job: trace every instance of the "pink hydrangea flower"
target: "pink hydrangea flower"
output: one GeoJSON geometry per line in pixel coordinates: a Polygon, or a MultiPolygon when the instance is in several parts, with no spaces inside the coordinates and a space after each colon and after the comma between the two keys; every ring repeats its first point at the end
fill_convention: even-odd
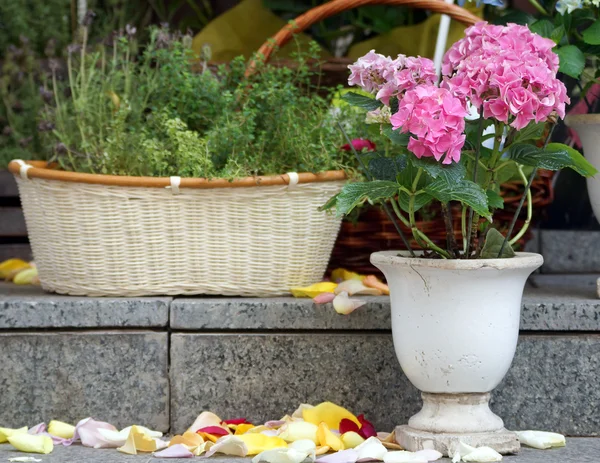
{"type": "Polygon", "coordinates": [[[393,129],[412,134],[407,148],[418,157],[433,157],[444,164],[448,164],[459,161],[462,147],[465,141],[465,118],[468,113],[466,106],[463,100],[453,95],[448,89],[430,85],[420,85],[406,92],[399,102],[399,111],[390,117],[393,129]]]}
{"type": "Polygon", "coordinates": [[[365,91],[376,94],[376,98],[388,106],[390,98],[394,96],[400,96],[406,91],[422,84],[431,84],[435,82],[436,78],[434,63],[429,59],[418,57],[407,57],[401,54],[395,59],[378,54],[372,50],[366,55],[358,59],[356,63],[349,66],[351,73],[349,80],[349,86],[358,85],[365,91]]]}
{"type": "Polygon", "coordinates": [[[483,106],[483,117],[494,118],[519,130],[532,121],[540,122],[545,121],[552,112],[556,111],[560,117],[564,117],[565,105],[569,101],[564,84],[556,78],[559,65],[558,57],[552,50],[556,43],[531,32],[526,26],[511,24],[504,26],[496,26],[481,22],[467,29],[464,38],[455,43],[444,56],[442,71],[445,76],[442,86],[461,98],[469,101],[478,108],[483,106]]]}

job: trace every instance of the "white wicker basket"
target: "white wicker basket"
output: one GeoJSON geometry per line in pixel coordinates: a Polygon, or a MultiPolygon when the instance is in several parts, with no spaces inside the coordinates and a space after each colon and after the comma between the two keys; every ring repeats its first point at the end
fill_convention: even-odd
{"type": "Polygon", "coordinates": [[[193,295],[275,296],[288,294],[291,287],[307,285],[319,281],[323,277],[340,225],[334,215],[317,211],[318,207],[339,191],[344,183],[342,173],[329,173],[333,180],[327,181],[312,174],[300,174],[300,183],[293,185],[288,175],[240,181],[255,185],[240,187],[240,182],[215,188],[215,184],[202,179],[181,179],[181,187],[169,188],[169,179],[145,179],[156,186],[122,186],[109,183],[131,183],[132,177],[118,177],[62,172],[45,168],[31,168],[13,161],[9,167],[16,175],[33,253],[43,288],[57,293],[94,296],[193,295]]]}

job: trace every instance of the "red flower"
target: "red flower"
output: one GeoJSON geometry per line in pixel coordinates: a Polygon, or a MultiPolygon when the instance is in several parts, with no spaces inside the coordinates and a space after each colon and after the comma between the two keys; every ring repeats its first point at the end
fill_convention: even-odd
{"type": "MultiPolygon", "coordinates": [[[[376,150],[376,144],[371,141],[367,139],[358,138],[351,141],[352,145],[356,151],[361,151],[365,149],[372,151],[376,150]]],[[[345,144],[340,148],[345,151],[350,151],[351,149],[350,144],[345,144]]]]}
{"type": "Polygon", "coordinates": [[[340,433],[343,434],[347,432],[355,432],[365,439],[372,437],[377,435],[376,431],[372,423],[365,419],[363,413],[356,418],[361,424],[360,428],[356,423],[351,420],[347,419],[342,419],[340,423],[339,430],[340,433]]]}

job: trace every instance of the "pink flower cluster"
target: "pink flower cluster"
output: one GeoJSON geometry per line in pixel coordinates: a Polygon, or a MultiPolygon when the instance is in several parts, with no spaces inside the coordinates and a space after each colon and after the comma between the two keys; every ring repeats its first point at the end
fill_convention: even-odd
{"type": "Polygon", "coordinates": [[[494,118],[519,130],[532,121],[540,122],[545,121],[552,112],[556,111],[560,117],[564,117],[565,105],[569,101],[564,84],[556,78],[559,64],[558,57],[551,49],[556,45],[553,41],[533,33],[525,26],[510,24],[506,26],[496,26],[481,22],[465,30],[466,36],[451,47],[443,58],[442,72],[446,77],[441,85],[477,107],[483,106],[483,117],[494,118]]]}
{"type": "Polygon", "coordinates": [[[409,133],[413,135],[409,140],[408,149],[418,157],[434,157],[438,162],[443,158],[442,164],[449,164],[454,161],[458,162],[465,139],[464,131],[465,127],[465,118],[468,113],[463,100],[455,96],[447,89],[431,85],[421,85],[407,91],[399,102],[398,112],[391,116],[391,122],[394,130],[399,129],[404,133],[409,133]]]}
{"type": "Polygon", "coordinates": [[[431,60],[419,57],[408,57],[399,54],[396,59],[378,54],[371,50],[367,55],[358,59],[356,63],[349,66],[351,73],[349,80],[349,86],[357,85],[367,92],[376,94],[376,98],[388,106],[390,98],[394,96],[400,96],[406,91],[423,84],[433,84],[436,80],[434,64],[431,60]]]}

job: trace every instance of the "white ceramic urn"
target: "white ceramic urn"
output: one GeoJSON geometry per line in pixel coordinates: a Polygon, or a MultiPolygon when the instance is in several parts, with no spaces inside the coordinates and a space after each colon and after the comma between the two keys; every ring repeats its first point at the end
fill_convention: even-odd
{"type": "Polygon", "coordinates": [[[423,408],[409,420],[408,426],[399,426],[396,430],[397,440],[403,447],[413,451],[431,447],[450,456],[460,441],[475,446],[487,445],[502,453],[514,453],[520,448],[515,434],[505,429],[502,419],[489,409],[490,393],[506,375],[514,356],[518,339],[523,288],[529,275],[543,263],[542,255],[531,253],[517,253],[516,257],[507,259],[454,260],[403,257],[406,253],[387,251],[372,254],[371,262],[383,272],[390,287],[394,347],[402,369],[412,384],[422,392],[423,408]]]}

